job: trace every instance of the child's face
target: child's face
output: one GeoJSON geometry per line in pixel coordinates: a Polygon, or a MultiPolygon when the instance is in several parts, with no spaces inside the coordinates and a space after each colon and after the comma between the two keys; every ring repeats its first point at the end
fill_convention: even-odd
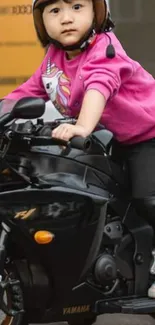
{"type": "Polygon", "coordinates": [[[50,37],[60,42],[63,46],[67,46],[72,45],[78,42],[88,31],[91,26],[94,19],[94,15],[93,6],[92,0],[72,0],[66,3],[62,0],[55,1],[56,2],[45,7],[43,14],[43,21],[47,32],[50,37]]]}

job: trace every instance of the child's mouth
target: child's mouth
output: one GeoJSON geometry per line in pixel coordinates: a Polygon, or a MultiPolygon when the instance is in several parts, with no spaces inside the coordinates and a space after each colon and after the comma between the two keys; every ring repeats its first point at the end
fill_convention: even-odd
{"type": "Polygon", "coordinates": [[[75,32],[77,30],[73,29],[67,29],[63,31],[62,34],[75,32]]]}

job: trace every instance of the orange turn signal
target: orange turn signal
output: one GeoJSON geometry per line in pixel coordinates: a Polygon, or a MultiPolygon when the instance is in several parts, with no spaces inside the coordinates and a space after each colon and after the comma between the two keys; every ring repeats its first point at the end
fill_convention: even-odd
{"type": "Polygon", "coordinates": [[[34,235],[34,238],[37,243],[40,244],[47,244],[51,242],[52,242],[53,238],[54,240],[55,235],[49,232],[44,230],[39,230],[41,231],[37,231],[34,235]]]}

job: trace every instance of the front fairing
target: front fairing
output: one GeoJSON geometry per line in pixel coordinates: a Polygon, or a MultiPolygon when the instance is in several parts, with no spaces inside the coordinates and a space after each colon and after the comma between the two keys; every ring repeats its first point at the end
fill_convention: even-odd
{"type": "Polygon", "coordinates": [[[12,247],[16,247],[16,259],[21,258],[21,254],[18,258],[18,249],[22,255],[22,259],[30,260],[37,263],[41,263],[48,272],[52,286],[52,290],[53,298],[61,301],[66,298],[68,294],[70,294],[72,289],[84,280],[88,272],[90,271],[97,256],[103,234],[106,217],[106,211],[108,199],[108,195],[103,197],[96,195],[87,194],[83,191],[58,186],[54,186],[48,189],[33,189],[30,187],[23,189],[0,193],[0,212],[1,220],[7,222],[10,220],[12,243],[12,247]],[[34,234],[40,230],[45,230],[54,234],[54,239],[51,243],[44,245],[37,244],[34,239],[34,234]]]}
{"type": "MultiPolygon", "coordinates": [[[[33,173],[31,178],[36,182],[38,179],[38,187],[35,185],[23,186],[23,188],[4,191],[0,193],[0,213],[1,221],[11,222],[12,233],[11,233],[14,251],[20,251],[20,257],[17,252],[17,258],[23,258],[27,260],[38,261],[44,266],[48,273],[51,280],[54,299],[60,300],[66,297],[74,287],[86,280],[88,273],[92,271],[94,262],[98,254],[103,236],[106,219],[107,206],[110,196],[109,188],[115,183],[108,174],[108,169],[98,169],[98,164],[91,163],[87,164],[83,160],[88,156],[79,151],[72,151],[69,156],[60,156],[60,148],[55,148],[55,153],[53,148],[32,148],[31,152],[27,153],[26,158],[31,161],[33,173]],[[46,245],[40,245],[35,242],[34,235],[38,230],[46,230],[54,234],[54,241],[46,245]]],[[[108,166],[107,157],[102,156],[104,166],[108,166]]],[[[25,153],[19,153],[21,160],[25,153]]],[[[18,167],[15,163],[14,168],[18,167]]]]}

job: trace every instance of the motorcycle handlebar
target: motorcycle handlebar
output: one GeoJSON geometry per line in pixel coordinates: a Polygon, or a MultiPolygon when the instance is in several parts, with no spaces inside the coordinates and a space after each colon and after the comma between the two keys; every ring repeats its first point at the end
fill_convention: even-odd
{"type": "Polygon", "coordinates": [[[48,137],[50,140],[52,144],[53,141],[53,146],[55,141],[55,144],[67,146],[69,145],[73,148],[85,151],[86,152],[88,152],[89,151],[91,147],[92,141],[90,137],[83,138],[79,136],[74,137],[67,142],[67,141],[55,138],[52,138],[52,132],[50,127],[49,126],[45,126],[39,133],[40,135],[44,137],[48,137]]]}
{"type": "Polygon", "coordinates": [[[92,145],[92,141],[91,137],[81,138],[83,137],[78,136],[74,137],[68,141],[52,137],[52,133],[51,128],[48,124],[48,126],[43,126],[40,131],[39,129],[38,135],[33,135],[25,130],[23,132],[16,130],[14,130],[14,136],[13,136],[9,134],[9,137],[11,141],[13,141],[15,146],[23,146],[25,142],[26,148],[34,146],[62,146],[76,149],[81,150],[87,153],[91,151],[92,145]]]}
{"type": "Polygon", "coordinates": [[[78,136],[73,138],[69,141],[67,141],[55,138],[44,136],[39,136],[31,139],[31,145],[34,146],[40,146],[53,145],[64,146],[68,147],[69,146],[72,148],[82,150],[85,152],[89,152],[91,148],[92,143],[91,138],[87,137],[88,138],[83,138],[78,136]]]}

